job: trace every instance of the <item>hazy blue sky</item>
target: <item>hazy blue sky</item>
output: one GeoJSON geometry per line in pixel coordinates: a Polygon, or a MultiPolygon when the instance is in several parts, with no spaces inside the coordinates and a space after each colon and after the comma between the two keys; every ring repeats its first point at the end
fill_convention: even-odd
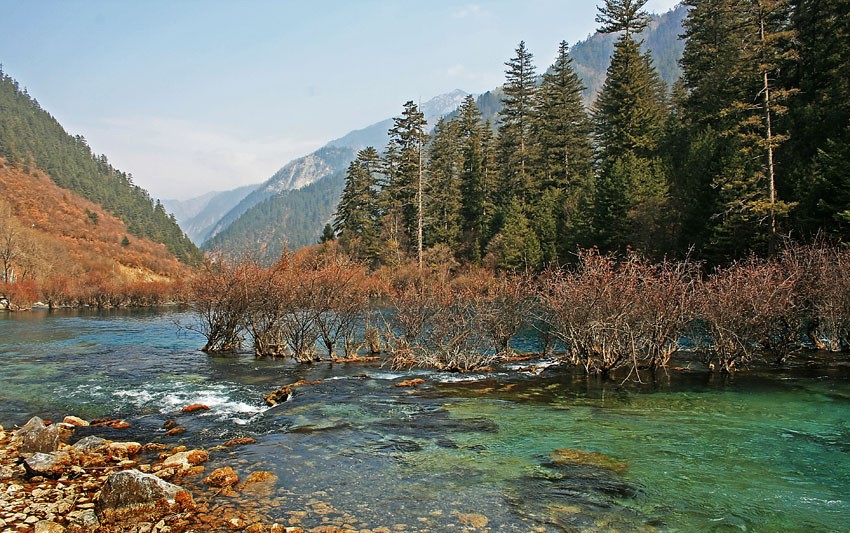
{"type": "MultiPolygon", "coordinates": [[[[95,152],[106,154],[115,166],[134,175],[136,182],[160,198],[183,198],[265,180],[282,165],[350,131],[398,114],[405,100],[425,100],[457,88],[477,94],[502,84],[505,64],[520,40],[525,40],[540,72],[551,63],[561,39],[573,44],[595,30],[596,0],[455,1],[323,0],[174,0],[117,1],[113,0],[0,0],[0,64],[73,134],[85,135],[95,152]]],[[[679,0],[649,0],[649,10],[664,13],[679,0]]]]}

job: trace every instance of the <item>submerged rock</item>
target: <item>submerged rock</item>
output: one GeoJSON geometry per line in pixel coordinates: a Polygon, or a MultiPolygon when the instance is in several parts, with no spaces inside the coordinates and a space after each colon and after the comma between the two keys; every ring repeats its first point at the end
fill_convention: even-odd
{"type": "Polygon", "coordinates": [[[395,387],[413,387],[421,385],[425,383],[425,380],[420,378],[415,378],[400,382],[395,384],[395,387]]]}
{"type": "Polygon", "coordinates": [[[234,446],[241,445],[253,444],[257,442],[255,439],[248,437],[241,438],[235,438],[228,441],[223,444],[223,446],[228,447],[234,446]]]}
{"type": "Polygon", "coordinates": [[[153,475],[143,473],[137,470],[126,470],[112,473],[108,476],[95,503],[98,514],[107,522],[115,522],[128,519],[155,521],[169,513],[176,512],[192,506],[192,496],[179,486],[169,483],[153,475]]]}
{"type": "Polygon", "coordinates": [[[475,513],[460,513],[456,516],[460,522],[466,526],[476,529],[484,529],[488,525],[489,519],[485,516],[481,514],[475,513]]]}
{"type": "Polygon", "coordinates": [[[240,481],[238,476],[231,467],[224,467],[215,470],[208,475],[203,481],[208,485],[220,488],[237,484],[240,481]]]}
{"type": "Polygon", "coordinates": [[[20,442],[20,454],[43,453],[49,453],[58,449],[60,441],[59,428],[55,425],[46,425],[42,419],[36,416],[32,418],[22,427],[17,431],[16,435],[20,442]]]}
{"type": "Polygon", "coordinates": [[[551,454],[552,463],[559,466],[568,465],[581,465],[599,468],[605,468],[619,474],[625,473],[629,467],[626,463],[597,451],[590,452],[574,449],[565,448],[554,450],[551,454]]]}

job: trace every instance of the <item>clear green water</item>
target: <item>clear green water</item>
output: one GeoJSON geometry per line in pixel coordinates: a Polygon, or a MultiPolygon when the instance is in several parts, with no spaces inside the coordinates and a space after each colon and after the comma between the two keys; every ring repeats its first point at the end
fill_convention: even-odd
{"type": "Polygon", "coordinates": [[[654,383],[626,385],[585,377],[565,369],[551,368],[538,377],[505,370],[491,375],[473,376],[420,372],[394,373],[379,365],[301,367],[285,361],[257,360],[252,356],[209,357],[195,349],[203,343],[195,335],[178,334],[174,321],[190,322],[191,317],[178,311],[133,311],[0,314],[0,425],[20,424],[34,414],[53,419],[66,415],[125,417],[135,428],[103,436],[209,447],[237,436],[253,436],[258,443],[212,454],[210,468],[228,464],[244,475],[253,470],[270,470],[279,476],[271,492],[229,502],[257,508],[268,520],[286,520],[288,511],[305,510],[304,525],[317,525],[329,520],[365,527],[406,524],[409,530],[451,531],[460,528],[460,512],[486,515],[491,531],[636,530],[689,531],[847,531],[850,527],[850,371],[845,364],[827,366],[822,359],[790,370],[755,370],[724,381],[699,372],[673,373],[654,383]],[[550,452],[563,448],[603,454],[627,466],[616,472],[597,463],[555,465],[550,452]],[[291,401],[270,409],[263,404],[262,394],[302,378],[323,381],[300,389],[291,401]],[[162,423],[172,417],[189,430],[178,437],[165,437],[162,423]],[[416,376],[429,382],[417,390],[393,388],[396,381],[416,376]],[[198,401],[213,407],[201,415],[181,415],[179,408],[198,401]]]}

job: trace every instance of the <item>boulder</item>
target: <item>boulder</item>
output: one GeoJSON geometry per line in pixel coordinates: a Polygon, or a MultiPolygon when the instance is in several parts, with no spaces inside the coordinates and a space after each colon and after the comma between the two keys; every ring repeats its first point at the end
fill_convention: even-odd
{"type": "Polygon", "coordinates": [[[268,405],[273,406],[288,401],[292,396],[292,388],[289,386],[284,386],[264,396],[265,401],[268,405]]]}
{"type": "Polygon", "coordinates": [[[87,453],[92,452],[105,450],[110,443],[103,438],[91,435],[83,438],[72,446],[78,451],[87,453]]]}
{"type": "Polygon", "coordinates": [[[63,423],[78,427],[85,427],[91,425],[87,421],[75,416],[67,416],[63,419],[63,423]]]}
{"type": "Polygon", "coordinates": [[[20,441],[20,454],[45,453],[49,453],[57,450],[60,442],[59,428],[54,425],[45,425],[43,420],[37,416],[32,418],[22,427],[17,432],[17,437],[20,441]]]}
{"type": "Polygon", "coordinates": [[[221,488],[224,487],[234,485],[239,481],[238,475],[233,471],[231,467],[224,467],[215,470],[208,475],[203,481],[208,485],[221,488]]]}
{"type": "Polygon", "coordinates": [[[179,486],[167,482],[153,475],[143,473],[137,470],[125,470],[109,474],[95,503],[97,512],[105,522],[115,522],[131,519],[137,521],[155,521],[167,514],[180,511],[192,505],[191,495],[179,486]]]}
{"type": "Polygon", "coordinates": [[[210,407],[204,404],[196,403],[197,404],[192,404],[185,407],[182,410],[183,413],[189,413],[197,411],[206,410],[210,410],[210,407]]]}
{"type": "Polygon", "coordinates": [[[108,450],[111,457],[118,459],[125,459],[139,453],[142,448],[142,444],[135,442],[110,442],[108,445],[108,450]]]}
{"type": "Polygon", "coordinates": [[[32,455],[24,461],[24,465],[27,471],[30,476],[40,476],[54,478],[60,477],[71,465],[71,459],[70,454],[64,451],[55,451],[48,454],[37,452],[32,455]]]}
{"type": "Polygon", "coordinates": [[[162,468],[176,468],[180,470],[187,470],[194,466],[202,463],[208,461],[208,455],[205,451],[197,449],[179,452],[178,452],[165,458],[162,464],[162,468]]]}

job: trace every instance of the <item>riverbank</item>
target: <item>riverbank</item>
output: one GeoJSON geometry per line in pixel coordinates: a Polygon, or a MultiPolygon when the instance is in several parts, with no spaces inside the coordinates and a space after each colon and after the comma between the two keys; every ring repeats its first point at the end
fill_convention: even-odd
{"type": "MultiPolygon", "coordinates": [[[[169,447],[159,443],[140,443],[109,440],[90,434],[77,441],[75,434],[79,428],[91,428],[89,422],[70,416],[55,424],[34,417],[20,429],[7,431],[0,425],[0,530],[21,533],[84,533],[95,532],[178,533],[186,531],[243,531],[253,533],[299,533],[303,531],[327,533],[359,530],[351,526],[329,524],[306,530],[296,525],[305,511],[293,511],[285,525],[264,520],[257,508],[229,503],[239,492],[260,496],[275,484],[276,475],[265,471],[253,471],[242,477],[228,466],[209,471],[205,465],[211,454],[254,442],[254,439],[235,439],[208,451],[179,445],[169,447]]],[[[120,429],[128,424],[118,420],[95,421],[100,426],[120,429]]],[[[390,533],[389,527],[358,531],[378,533],[390,533]]]]}

